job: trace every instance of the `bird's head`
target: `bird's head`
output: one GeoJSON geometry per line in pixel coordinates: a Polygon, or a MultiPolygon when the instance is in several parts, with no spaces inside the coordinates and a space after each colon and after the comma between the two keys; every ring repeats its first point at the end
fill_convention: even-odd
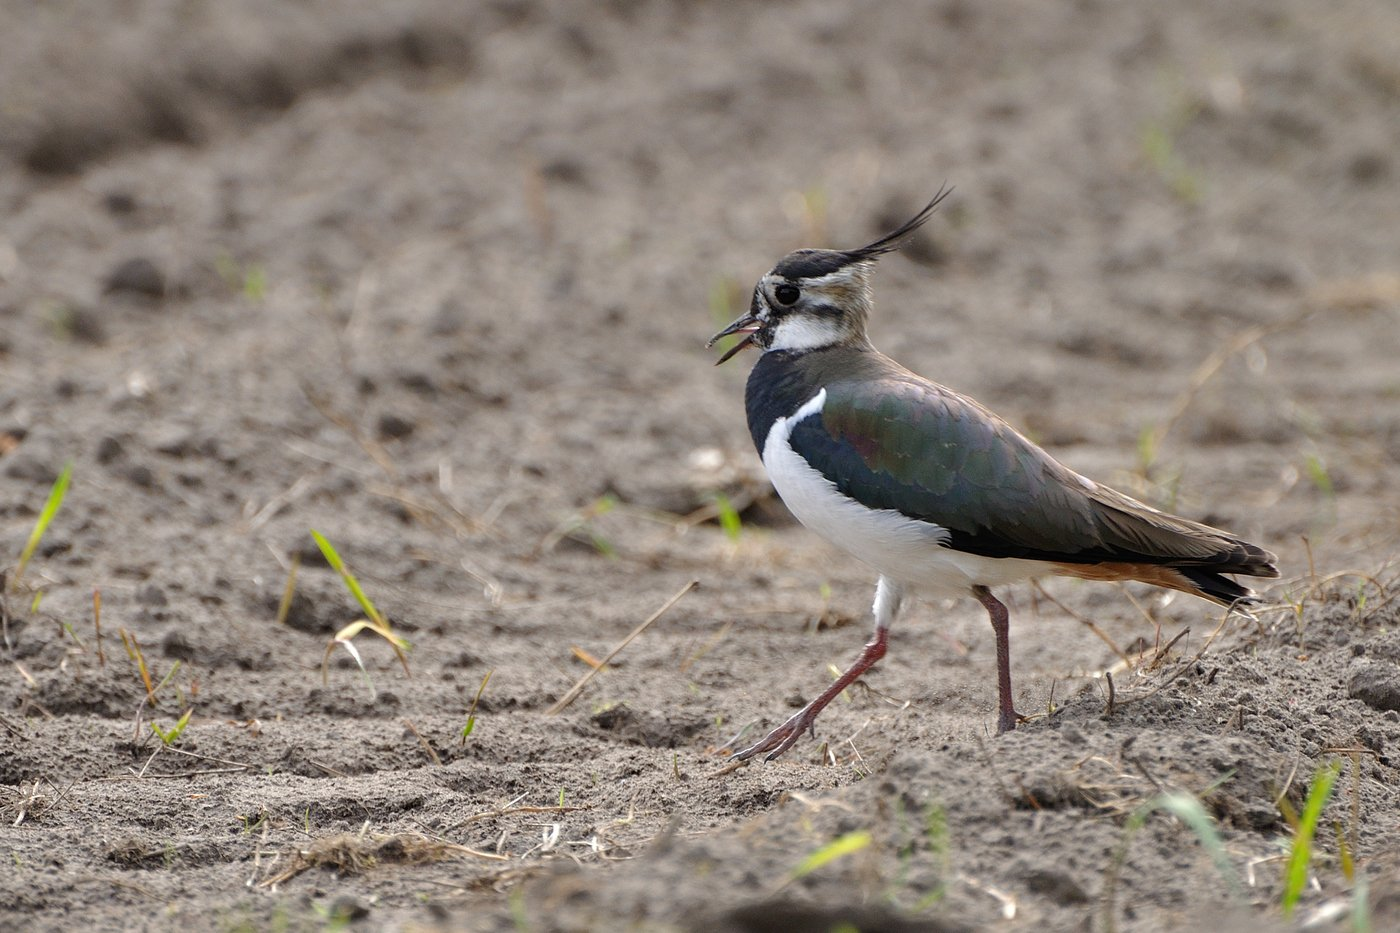
{"type": "Polygon", "coordinates": [[[741,333],[745,336],[716,362],[723,363],[751,344],[766,352],[781,350],[803,352],[841,344],[863,342],[871,304],[870,275],[879,256],[898,249],[901,241],[923,224],[952,189],[943,189],[914,217],[889,234],[868,245],[852,250],[801,249],[787,255],[756,284],[749,310],[710,339],[707,348],[725,336],[741,333]]]}

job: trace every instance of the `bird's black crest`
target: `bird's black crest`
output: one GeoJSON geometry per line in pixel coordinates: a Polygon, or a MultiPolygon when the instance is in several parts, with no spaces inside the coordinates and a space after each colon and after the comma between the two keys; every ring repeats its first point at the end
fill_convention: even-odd
{"type": "Polygon", "coordinates": [[[792,280],[810,278],[818,278],[838,271],[854,263],[873,260],[886,253],[896,251],[904,240],[925,223],[943,200],[952,192],[953,188],[943,187],[922,210],[895,230],[872,243],[857,249],[844,250],[801,249],[789,254],[773,269],[773,273],[792,280]]]}
{"type": "Polygon", "coordinates": [[[883,254],[895,251],[900,247],[901,242],[925,223],[944,199],[952,193],[953,188],[944,186],[938,192],[916,215],[889,234],[859,249],[844,251],[849,261],[857,261],[874,259],[883,254]]]}

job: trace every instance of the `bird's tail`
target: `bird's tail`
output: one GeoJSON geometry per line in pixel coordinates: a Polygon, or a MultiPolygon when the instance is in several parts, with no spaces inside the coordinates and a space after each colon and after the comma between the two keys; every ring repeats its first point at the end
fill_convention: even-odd
{"type": "Polygon", "coordinates": [[[1197,567],[1178,567],[1174,569],[1191,584],[1191,592],[1202,597],[1226,606],[1236,605],[1245,606],[1255,605],[1260,601],[1253,591],[1219,572],[1209,569],[1197,567]]]}

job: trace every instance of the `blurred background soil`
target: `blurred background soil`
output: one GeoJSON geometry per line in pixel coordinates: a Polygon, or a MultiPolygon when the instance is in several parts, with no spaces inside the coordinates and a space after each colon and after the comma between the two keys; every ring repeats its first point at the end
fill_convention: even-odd
{"type": "Polygon", "coordinates": [[[9,928],[310,928],[573,929],[1177,929],[1200,925],[1353,927],[1358,903],[1378,930],[1400,923],[1400,640],[1400,8],[1383,0],[1202,2],[609,3],[127,0],[109,4],[3,1],[0,61],[0,547],[9,563],[0,698],[0,909],[9,928]],[[1147,590],[1061,581],[1009,591],[1018,707],[1035,720],[995,738],[991,632],[974,604],[919,605],[899,622],[886,660],[780,762],[726,771],[725,740],[775,724],[848,663],[866,637],[873,578],[793,523],[764,480],[742,418],[746,356],[716,370],[703,339],[737,314],[755,280],[790,248],[865,243],[913,213],[945,182],[956,190],[927,228],[879,269],[873,341],[913,369],[980,399],[1082,473],[1277,550],[1284,572],[1255,621],[1147,590]],[[1292,812],[1330,763],[1341,768],[1298,915],[1280,910],[1292,812]],[[355,637],[372,685],[330,638],[364,614],[311,541],[326,534],[409,647],[409,675],[373,632],[355,637]],[[596,661],[690,581],[699,581],[558,715],[547,711],[596,661]],[[1178,818],[1141,809],[1176,791],[1197,800],[1223,840],[1223,862],[1178,818]],[[14,564],[56,478],[72,462],[72,489],[20,581],[14,564]]]}

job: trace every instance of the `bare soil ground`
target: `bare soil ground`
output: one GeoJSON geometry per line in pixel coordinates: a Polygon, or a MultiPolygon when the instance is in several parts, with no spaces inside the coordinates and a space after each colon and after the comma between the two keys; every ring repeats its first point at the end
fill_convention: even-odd
{"type": "Polygon", "coordinates": [[[1067,3],[766,4],[133,0],[117,4],[3,2],[0,48],[0,553],[9,556],[0,693],[0,927],[20,928],[572,930],[1007,929],[1358,928],[1358,903],[1378,930],[1400,923],[1400,141],[1400,8],[1386,0],[1067,3]],[[873,578],[793,523],[763,481],[742,420],[743,359],[716,370],[701,344],[788,248],[862,243],[912,212],[945,180],[957,191],[908,251],[881,264],[873,339],[903,362],[994,407],[1081,472],[1278,550],[1285,571],[1255,621],[1147,590],[1062,582],[1009,591],[1019,708],[1034,721],[995,738],[991,632],[975,604],[920,605],[898,625],[887,660],[782,761],[730,770],[721,747],[734,732],[771,727],[851,659],[865,638],[873,578]],[[363,614],[311,542],[312,527],[331,539],[410,647],[410,677],[372,632],[355,638],[376,689],[327,640],[363,614]],[[1297,915],[1279,910],[1293,812],[1329,762],[1341,768],[1297,915]],[[547,711],[609,649],[691,580],[700,581],[558,715],[547,711]],[[73,487],[22,581],[12,566],[60,469],[73,462],[73,487]],[[1223,839],[1223,860],[1174,815],[1143,809],[1171,791],[1195,796],[1223,839]],[[714,521],[716,492],[743,510],[738,534],[714,521]],[[189,725],[168,747],[157,737],[189,709],[189,725]],[[280,625],[278,607],[295,564],[295,597],[280,625]]]}

